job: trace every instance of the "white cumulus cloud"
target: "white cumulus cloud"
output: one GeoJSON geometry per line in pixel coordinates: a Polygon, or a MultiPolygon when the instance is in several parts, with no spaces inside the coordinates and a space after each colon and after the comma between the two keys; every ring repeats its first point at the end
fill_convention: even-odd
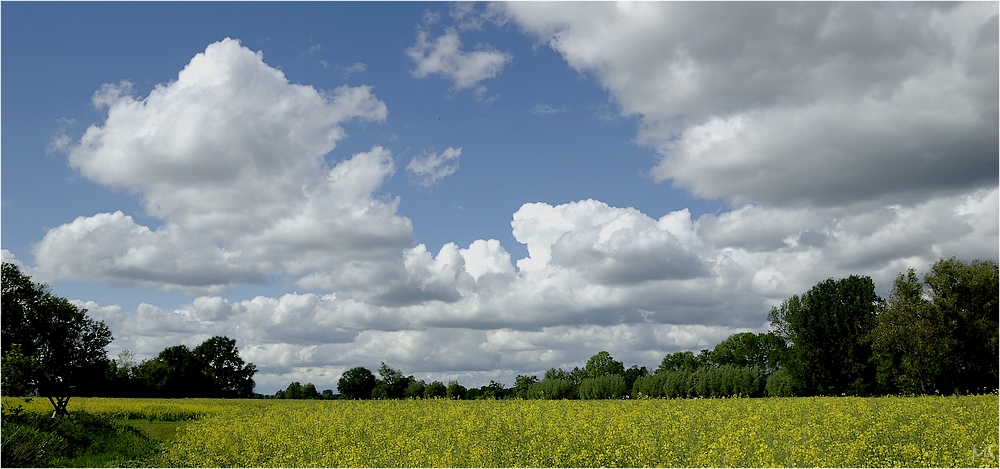
{"type": "Polygon", "coordinates": [[[494,78],[501,73],[506,64],[512,61],[513,57],[509,52],[501,52],[488,45],[478,45],[473,52],[462,51],[462,44],[456,30],[448,30],[444,35],[432,40],[429,33],[418,29],[415,45],[405,50],[407,56],[414,62],[415,67],[410,74],[416,78],[424,78],[430,75],[438,75],[452,81],[455,90],[475,88],[475,92],[480,99],[486,90],[479,82],[494,78]]]}
{"type": "Polygon", "coordinates": [[[519,27],[560,53],[572,68],[595,77],[617,102],[623,115],[640,115],[639,141],[654,147],[662,157],[649,174],[700,197],[726,200],[734,204],[757,203],[786,206],[829,206],[871,201],[912,204],[939,195],[997,185],[998,121],[997,62],[997,4],[823,3],[724,4],[710,3],[554,3],[512,2],[503,5],[519,27]]]}
{"type": "Polygon", "coordinates": [[[195,56],[173,81],[157,85],[145,98],[132,97],[129,83],[103,86],[94,96],[95,105],[108,111],[103,122],[90,126],[79,140],[66,148],[71,166],[87,178],[110,188],[124,188],[139,195],[147,214],[164,222],[156,230],[136,223],[132,217],[119,212],[83,217],[51,230],[34,248],[39,275],[48,280],[73,279],[104,280],[122,284],[157,285],[164,289],[216,294],[237,283],[259,283],[270,274],[298,276],[342,267],[341,263],[366,263],[369,269],[400,262],[400,251],[412,245],[411,221],[396,214],[397,200],[379,198],[373,193],[395,169],[390,151],[378,146],[329,165],[327,159],[345,133],[340,124],[353,119],[384,121],[388,110],[368,86],[342,86],[330,92],[288,82],[282,72],[264,63],[263,56],[225,38],[195,56]]]}
{"type": "Polygon", "coordinates": [[[426,151],[412,158],[406,169],[414,176],[419,179],[418,183],[424,187],[428,187],[432,186],[444,178],[453,174],[458,169],[459,165],[458,158],[461,156],[462,148],[456,148],[449,147],[440,153],[435,153],[426,151]]]}

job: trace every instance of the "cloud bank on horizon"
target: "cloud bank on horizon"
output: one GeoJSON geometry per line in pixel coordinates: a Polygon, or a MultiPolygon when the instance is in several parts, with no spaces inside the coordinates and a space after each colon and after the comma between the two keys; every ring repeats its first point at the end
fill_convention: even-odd
{"type": "MultiPolygon", "coordinates": [[[[529,253],[518,260],[496,239],[478,239],[465,246],[447,242],[435,253],[414,236],[414,222],[401,211],[401,200],[379,192],[396,171],[400,154],[381,144],[334,162],[328,156],[346,137],[344,123],[391,121],[392,109],[371,86],[341,86],[329,91],[292,82],[263,56],[230,37],[210,44],[168,82],[158,84],[145,96],[135,96],[128,81],[105,85],[93,94],[93,105],[105,114],[78,137],[56,139],[77,174],[110,190],[129,191],[160,226],[146,226],[122,211],[84,215],[48,230],[33,248],[29,274],[45,282],[82,281],[186,293],[192,301],[175,311],[143,303],[135,311],[82,299],[74,300],[113,328],[116,347],[151,356],[169,344],[195,344],[215,334],[236,338],[245,359],[259,365],[258,390],[272,392],[294,380],[332,388],[344,369],[385,361],[409,374],[472,384],[578,363],[602,349],[627,363],[655,365],[667,351],[708,348],[734,332],[765,329],[769,307],[829,277],[870,274],[883,291],[906,268],[924,269],[940,257],[998,259],[998,17],[996,4],[878,4],[518,3],[452,6],[451,26],[437,39],[426,29],[441,18],[425,17],[412,46],[398,53],[411,80],[447,80],[451,94],[469,93],[484,106],[504,96],[486,97],[488,83],[518,65],[518,57],[491,44],[463,45],[460,35],[483,28],[506,28],[552,50],[585,79],[597,83],[623,116],[637,116],[636,142],[657,153],[640,184],[660,182],[702,198],[724,200],[728,210],[697,215],[685,208],[655,215],[590,199],[558,204],[527,200],[510,217],[511,234],[529,253]],[[286,294],[234,300],[231,292],[275,281],[286,278],[286,294]]],[[[455,145],[416,154],[404,168],[425,189],[462,174],[458,159],[475,158],[475,149],[455,145]]],[[[546,104],[530,112],[540,116],[563,112],[546,104]]],[[[21,261],[4,249],[4,260],[21,261]]]]}

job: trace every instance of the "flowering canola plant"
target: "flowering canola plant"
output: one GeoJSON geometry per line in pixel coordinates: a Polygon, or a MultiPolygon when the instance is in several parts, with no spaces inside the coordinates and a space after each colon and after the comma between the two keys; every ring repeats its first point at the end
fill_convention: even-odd
{"type": "MultiPolygon", "coordinates": [[[[70,409],[121,416],[130,415],[198,416],[180,430],[177,439],[166,446],[160,463],[165,466],[204,467],[645,467],[651,466],[692,467],[890,467],[998,467],[998,395],[944,396],[857,398],[680,399],[670,400],[543,401],[535,400],[480,401],[420,400],[386,401],[334,401],[167,399],[72,399],[70,409]]],[[[25,407],[29,411],[47,401],[37,399],[25,407]]]]}
{"type": "MultiPolygon", "coordinates": [[[[268,405],[269,401],[257,400],[217,399],[199,398],[170,399],[154,398],[83,398],[75,397],[70,399],[67,409],[69,412],[80,411],[107,416],[118,419],[142,419],[168,421],[177,421],[192,420],[214,414],[231,412],[252,407],[263,407],[268,405]]],[[[35,397],[27,402],[22,398],[2,397],[4,411],[20,407],[26,412],[51,413],[53,409],[47,398],[35,397]]]]}
{"type": "Polygon", "coordinates": [[[940,397],[719,399],[584,401],[459,401],[435,400],[375,401],[275,401],[270,405],[214,414],[189,424],[163,457],[166,465],[209,467],[612,467],[670,466],[712,467],[743,466],[757,467],[792,466],[848,467],[927,466],[997,466],[998,422],[997,395],[940,397]]]}

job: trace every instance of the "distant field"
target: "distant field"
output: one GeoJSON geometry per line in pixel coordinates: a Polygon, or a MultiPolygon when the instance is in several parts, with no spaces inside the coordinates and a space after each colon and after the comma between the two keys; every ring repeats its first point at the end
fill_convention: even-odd
{"type": "MultiPolygon", "coordinates": [[[[70,409],[137,418],[196,419],[180,427],[163,454],[162,465],[201,467],[334,467],[338,466],[395,467],[709,466],[934,467],[998,467],[998,396],[887,398],[803,398],[598,401],[277,401],[189,399],[72,399],[70,409]]],[[[48,401],[36,399],[25,410],[47,411],[48,401]]],[[[4,397],[4,408],[14,403],[4,397]]]]}

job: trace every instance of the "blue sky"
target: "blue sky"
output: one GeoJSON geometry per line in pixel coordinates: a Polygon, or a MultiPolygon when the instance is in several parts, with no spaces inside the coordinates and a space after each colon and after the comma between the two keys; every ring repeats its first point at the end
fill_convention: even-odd
{"type": "Polygon", "coordinates": [[[884,294],[895,275],[909,267],[922,271],[940,257],[997,259],[997,4],[786,4],[114,3],[4,3],[2,7],[2,255],[110,324],[116,338],[109,352],[129,349],[146,358],[177,342],[193,345],[217,333],[236,338],[245,358],[259,365],[258,392],[272,392],[295,380],[332,388],[343,369],[385,362],[424,379],[457,379],[470,385],[581,364],[601,349],[630,364],[655,366],[668,351],[707,348],[734,332],[765,329],[769,307],[831,276],[870,275],[884,294]]]}

